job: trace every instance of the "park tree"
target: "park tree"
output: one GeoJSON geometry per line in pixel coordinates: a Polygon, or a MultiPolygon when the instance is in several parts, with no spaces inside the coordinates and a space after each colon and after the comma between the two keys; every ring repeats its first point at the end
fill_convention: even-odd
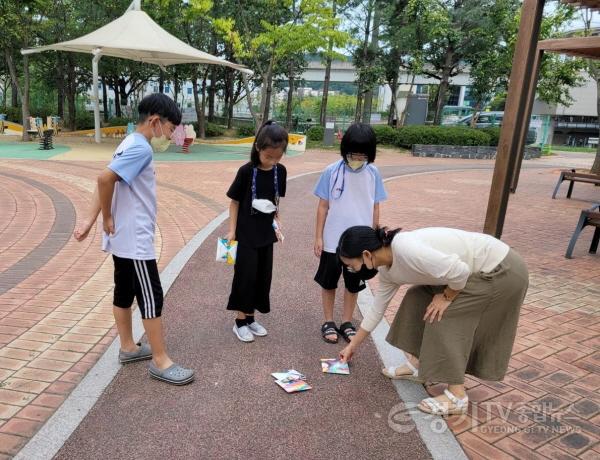
{"type": "MultiPolygon", "coordinates": [[[[537,89],[537,98],[551,105],[563,105],[570,106],[573,102],[570,92],[573,87],[581,86],[584,82],[585,62],[580,59],[567,58],[553,53],[545,53],[540,65],[537,89]]],[[[540,30],[540,40],[564,37],[566,27],[576,16],[577,10],[568,5],[557,4],[556,8],[544,15],[540,30]]],[[[518,22],[514,27],[514,37],[511,41],[514,49],[518,26],[518,22]]],[[[520,14],[515,20],[520,20],[520,14]]]]}
{"type": "Polygon", "coordinates": [[[2,99],[1,103],[3,110],[6,110],[7,106],[9,88],[11,84],[10,74],[8,69],[7,64],[5,59],[0,59],[0,94],[2,99]]]}
{"type": "Polygon", "coordinates": [[[8,0],[1,0],[0,5],[0,31],[0,45],[11,79],[13,87],[13,94],[17,94],[21,101],[22,112],[23,136],[24,142],[29,139],[26,127],[29,115],[30,85],[29,55],[20,56],[20,50],[34,45],[33,40],[39,27],[49,3],[47,0],[26,0],[15,2],[8,0]],[[22,67],[22,73],[17,67],[22,67]]]}
{"type": "Polygon", "coordinates": [[[361,121],[370,122],[366,118],[370,118],[372,102],[372,89],[383,81],[385,72],[381,52],[379,48],[379,30],[381,22],[381,9],[385,3],[380,0],[365,0],[360,2],[353,12],[356,20],[352,21],[352,34],[361,38],[355,41],[356,45],[352,52],[352,57],[356,73],[357,95],[355,113],[355,121],[361,121]]]}
{"type": "MultiPolygon", "coordinates": [[[[389,20],[387,39],[391,48],[390,53],[394,58],[399,57],[399,66],[406,71],[410,80],[407,94],[412,94],[416,77],[423,73],[424,63],[424,54],[426,42],[426,33],[423,28],[427,22],[423,18],[428,12],[426,3],[419,1],[409,0],[403,5],[396,5],[395,9],[390,12],[391,16],[389,20]]],[[[397,104],[396,99],[399,74],[399,69],[389,59],[385,59],[386,79],[392,91],[392,97],[393,107],[390,107],[390,116],[387,123],[393,124],[397,104]]],[[[396,121],[400,126],[404,125],[408,104],[396,121]]]]}
{"type": "MultiPolygon", "coordinates": [[[[485,35],[487,42],[480,50],[468,57],[467,62],[470,68],[471,94],[475,101],[474,110],[477,112],[495,96],[506,94],[520,19],[520,2],[516,0],[500,0],[493,6],[491,19],[496,26],[485,35]]],[[[573,101],[569,90],[582,84],[584,63],[581,59],[568,59],[552,53],[546,53],[541,60],[536,92],[538,99],[552,105],[570,105],[573,101]]],[[[565,25],[574,19],[575,9],[565,5],[558,5],[553,9],[545,12],[541,25],[539,40],[564,37],[565,25]]]]}
{"type": "Polygon", "coordinates": [[[512,64],[512,57],[518,24],[516,31],[514,18],[518,16],[520,9],[520,0],[499,0],[490,6],[489,23],[492,27],[480,28],[479,32],[482,36],[481,47],[468,56],[465,61],[468,66],[471,83],[470,90],[470,95],[474,103],[474,115],[471,122],[473,128],[476,124],[479,113],[495,94],[506,90],[512,64]]]}
{"type": "MultiPolygon", "coordinates": [[[[239,8],[238,0],[223,0],[213,4],[211,15],[215,18],[212,23],[212,34],[218,50],[226,60],[249,65],[250,61],[241,61],[237,52],[240,48],[239,37],[235,28],[235,21],[233,20],[237,15],[239,8]]],[[[234,109],[235,105],[248,96],[245,91],[244,80],[240,72],[228,67],[216,67],[217,73],[217,78],[215,86],[215,94],[221,94],[223,98],[223,110],[221,115],[227,119],[227,128],[231,128],[232,124],[234,109]]],[[[249,87],[254,87],[253,82],[249,82],[249,87]]],[[[209,112],[210,110],[210,96],[209,98],[209,112]]]]}
{"type": "Polygon", "coordinates": [[[288,56],[282,64],[281,73],[286,77],[288,85],[285,116],[285,124],[287,129],[291,131],[293,124],[292,116],[293,108],[293,98],[295,89],[303,71],[307,67],[306,55],[298,52],[288,56]]]}
{"type": "Polygon", "coordinates": [[[391,94],[391,100],[388,112],[388,125],[395,126],[399,119],[397,111],[397,96],[399,84],[400,69],[403,65],[403,56],[406,52],[407,47],[414,49],[415,53],[419,53],[420,49],[415,48],[415,37],[403,44],[403,38],[405,38],[405,32],[414,33],[414,29],[407,30],[408,23],[404,14],[408,1],[406,0],[395,0],[388,3],[383,10],[383,25],[382,40],[386,45],[382,53],[382,59],[384,71],[384,79],[390,88],[391,94]]]}
{"type": "Polygon", "coordinates": [[[339,26],[343,15],[357,4],[357,0],[330,0],[328,5],[331,9],[331,17],[330,26],[323,31],[326,36],[327,42],[327,46],[321,49],[321,58],[325,65],[325,73],[319,119],[322,126],[325,126],[327,114],[327,110],[332,62],[336,59],[345,59],[345,56],[335,49],[343,48],[351,42],[351,36],[348,32],[341,30],[339,26]]]}
{"type": "Polygon", "coordinates": [[[414,20],[419,22],[419,30],[424,36],[424,46],[422,50],[423,62],[423,73],[434,79],[438,80],[439,84],[435,106],[434,124],[441,124],[442,111],[446,101],[451,78],[457,75],[463,68],[468,58],[482,49],[486,44],[485,32],[493,26],[492,13],[495,1],[489,0],[410,0],[409,9],[418,7],[419,15],[414,16],[414,20]]]}
{"type": "MultiPolygon", "coordinates": [[[[77,106],[76,102],[78,94],[85,90],[91,82],[91,63],[89,57],[83,54],[57,51],[57,52],[35,54],[37,77],[48,81],[56,92],[56,112],[62,119],[66,119],[68,127],[72,130],[76,129],[77,106]],[[64,116],[68,112],[68,118],[64,116]]],[[[45,45],[73,39],[91,31],[93,26],[92,21],[85,22],[90,12],[88,9],[74,0],[60,0],[49,3],[38,32],[39,43],[45,45]]]]}
{"type": "MultiPolygon", "coordinates": [[[[211,12],[213,5],[213,0],[190,0],[184,3],[178,0],[152,0],[156,7],[153,17],[163,28],[195,48],[209,53],[214,36],[211,12]]],[[[164,84],[165,78],[173,83],[173,97],[177,103],[182,92],[182,86],[185,81],[191,80],[194,103],[198,124],[198,134],[201,138],[205,138],[206,124],[206,117],[207,87],[209,75],[214,66],[191,64],[174,65],[166,69],[161,69],[158,81],[163,83],[161,92],[164,91],[164,84]]],[[[216,73],[212,73],[211,87],[214,89],[216,73]]]]}
{"type": "MultiPolygon", "coordinates": [[[[434,124],[441,124],[442,110],[446,103],[451,79],[465,68],[469,67],[472,83],[472,92],[477,106],[482,107],[496,92],[505,90],[510,73],[515,42],[518,30],[521,1],[515,0],[409,0],[405,13],[411,21],[404,21],[406,30],[418,30],[420,36],[416,43],[420,50],[414,49],[412,54],[418,57],[419,72],[439,81],[435,103],[434,124]]],[[[554,56],[548,56],[542,61],[537,95],[546,102],[561,103],[570,101],[569,89],[579,83],[577,68],[578,64],[560,59],[554,56]]],[[[554,37],[572,16],[572,9],[559,4],[554,10],[546,13],[540,35],[540,39],[554,37]]]]}
{"type": "MultiPolygon", "coordinates": [[[[372,24],[366,23],[366,38],[369,31],[371,33],[370,42],[367,38],[364,43],[362,59],[358,59],[366,69],[361,69],[360,75],[365,78],[359,80],[362,88],[358,101],[362,100],[362,114],[359,119],[369,124],[371,117],[374,92],[377,86],[385,81],[385,77],[390,76],[387,71],[395,64],[389,63],[386,67],[386,61],[390,59],[395,59],[398,65],[396,50],[390,50],[386,53],[380,46],[380,35],[383,17],[388,9],[398,12],[396,6],[402,2],[385,0],[374,0],[369,2],[373,9],[371,13],[372,19],[372,24]]],[[[393,17],[389,18],[393,21],[393,17]]]]}
{"type": "MultiPolygon", "coordinates": [[[[331,29],[336,22],[325,0],[238,0],[239,9],[230,39],[235,44],[234,48],[238,59],[247,61],[252,69],[257,71],[257,76],[261,81],[261,99],[258,113],[253,109],[251,102],[249,105],[257,126],[269,117],[274,78],[279,64],[289,56],[299,53],[315,52],[320,48],[327,47],[327,39],[322,32],[331,29]]],[[[246,91],[249,97],[249,87],[246,91]]]]}

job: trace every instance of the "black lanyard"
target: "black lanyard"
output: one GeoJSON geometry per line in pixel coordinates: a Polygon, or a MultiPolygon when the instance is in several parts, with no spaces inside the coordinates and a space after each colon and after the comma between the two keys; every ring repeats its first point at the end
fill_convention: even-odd
{"type": "MultiPolygon", "coordinates": [[[[274,172],[274,181],[275,201],[275,205],[278,210],[279,194],[277,165],[273,166],[274,172]]],[[[257,172],[258,168],[254,167],[253,169],[253,173],[251,189],[252,193],[252,202],[257,198],[257,193],[256,182],[257,172]]],[[[255,214],[256,210],[252,206],[251,202],[251,214],[255,214]]],[[[277,209],[275,212],[277,213],[277,209]]]]}
{"type": "Polygon", "coordinates": [[[345,180],[346,164],[342,159],[340,166],[337,167],[336,170],[331,191],[333,199],[339,199],[344,192],[345,180]],[[342,175],[342,183],[340,188],[336,189],[336,185],[338,180],[341,169],[342,175]],[[337,197],[335,195],[335,191],[339,191],[337,197]]]}

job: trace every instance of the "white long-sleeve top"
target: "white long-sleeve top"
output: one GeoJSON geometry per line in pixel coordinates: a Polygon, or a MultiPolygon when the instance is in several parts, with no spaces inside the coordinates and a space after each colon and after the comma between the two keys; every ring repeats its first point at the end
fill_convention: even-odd
{"type": "Polygon", "coordinates": [[[505,258],[511,248],[501,241],[489,235],[449,228],[433,227],[398,233],[394,238],[391,245],[393,260],[392,265],[379,267],[379,283],[373,308],[366,312],[361,327],[370,332],[377,326],[383,317],[387,307],[401,285],[405,284],[424,285],[446,285],[455,290],[463,290],[470,275],[476,272],[490,272],[505,258]]]}

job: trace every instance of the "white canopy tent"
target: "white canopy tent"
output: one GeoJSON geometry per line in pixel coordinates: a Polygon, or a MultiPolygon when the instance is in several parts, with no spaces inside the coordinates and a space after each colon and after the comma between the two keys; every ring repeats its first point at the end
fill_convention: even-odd
{"type": "Polygon", "coordinates": [[[95,139],[98,144],[101,140],[98,80],[98,62],[102,56],[110,56],[139,61],[165,67],[170,65],[186,63],[210,64],[227,66],[247,74],[254,73],[245,67],[214,56],[196,49],[170,34],[153,21],[145,12],[141,11],[141,0],[135,0],[124,15],[93,32],[73,40],[35,48],[22,50],[22,54],[30,54],[50,50],[89,53],[93,54],[92,66],[93,70],[93,90],[95,129],[95,139]]]}

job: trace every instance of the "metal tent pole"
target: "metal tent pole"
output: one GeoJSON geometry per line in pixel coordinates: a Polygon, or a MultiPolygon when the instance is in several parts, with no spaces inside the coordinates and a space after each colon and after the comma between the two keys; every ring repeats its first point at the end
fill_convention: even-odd
{"type": "Polygon", "coordinates": [[[99,88],[98,63],[101,57],[101,49],[96,49],[93,51],[94,57],[92,62],[93,78],[93,91],[94,113],[95,137],[95,142],[100,144],[101,140],[100,115],[99,98],[99,88]]]}

